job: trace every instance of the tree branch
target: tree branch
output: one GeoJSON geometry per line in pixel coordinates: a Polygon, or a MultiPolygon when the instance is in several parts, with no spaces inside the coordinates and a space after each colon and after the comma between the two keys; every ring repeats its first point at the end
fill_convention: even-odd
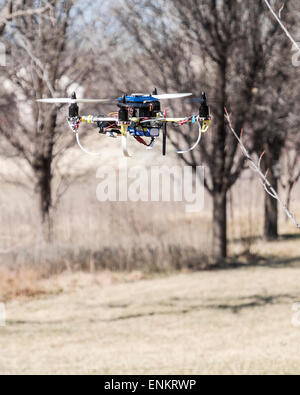
{"type": "Polygon", "coordinates": [[[231,119],[226,109],[225,110],[225,118],[227,121],[231,131],[237,140],[241,148],[243,155],[245,156],[249,163],[250,168],[258,174],[261,180],[263,186],[265,190],[268,194],[279,202],[282,208],[286,214],[295,225],[300,230],[300,225],[284,203],[276,191],[268,180],[266,175],[262,172],[261,168],[261,164],[262,158],[264,154],[260,157],[258,164],[257,165],[250,155],[243,143],[241,139],[237,134],[233,127],[231,119]]]}

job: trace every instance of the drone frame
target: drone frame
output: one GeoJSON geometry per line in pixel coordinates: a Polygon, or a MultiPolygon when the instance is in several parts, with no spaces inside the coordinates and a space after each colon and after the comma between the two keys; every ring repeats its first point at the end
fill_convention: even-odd
{"type": "Polygon", "coordinates": [[[191,94],[173,94],[157,95],[156,88],[151,95],[134,94],[130,96],[125,95],[120,98],[112,100],[101,99],[97,100],[89,99],[77,99],[75,91],[69,99],[40,99],[38,102],[70,104],[69,109],[68,123],[71,129],[76,135],[76,139],[79,146],[85,153],[93,155],[100,155],[88,151],[81,146],[79,135],[79,128],[82,123],[93,124],[97,125],[102,133],[115,138],[121,136],[123,155],[128,158],[131,157],[128,151],[127,144],[127,140],[129,132],[139,143],[144,145],[149,149],[153,148],[157,139],[162,131],[162,154],[166,157],[167,148],[168,125],[181,126],[191,123],[199,125],[199,134],[196,142],[190,149],[175,152],[179,154],[185,154],[195,149],[200,142],[202,134],[209,130],[211,119],[207,102],[206,95],[203,91],[200,101],[199,115],[195,115],[182,118],[168,118],[165,110],[163,114],[160,110],[160,100],[166,100],[174,98],[181,98],[191,96],[191,94]],[[79,110],[78,103],[99,103],[112,104],[112,102],[118,105],[119,109],[118,113],[113,113],[114,116],[79,116],[79,110]],[[149,117],[135,116],[136,109],[141,109],[142,113],[146,114],[149,106],[149,117]],[[137,126],[149,134],[137,134],[137,126]],[[152,138],[149,145],[142,137],[152,138]],[[155,105],[155,112],[153,109],[155,105]]]}

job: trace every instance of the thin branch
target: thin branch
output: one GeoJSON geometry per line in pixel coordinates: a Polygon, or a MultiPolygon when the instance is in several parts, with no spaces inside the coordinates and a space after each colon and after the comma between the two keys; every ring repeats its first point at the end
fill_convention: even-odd
{"type": "Polygon", "coordinates": [[[300,47],[298,44],[287,29],[282,22],[280,18],[276,13],[270,4],[268,0],[264,0],[269,9],[287,36],[299,52],[300,54],[300,47]]]}
{"type": "Polygon", "coordinates": [[[10,26],[9,28],[8,28],[10,32],[15,35],[16,42],[25,50],[35,66],[35,72],[36,70],[38,76],[45,82],[50,92],[53,97],[55,96],[55,90],[50,81],[48,74],[47,69],[43,64],[40,59],[36,57],[33,53],[29,40],[23,35],[18,31],[16,33],[10,26]]]}
{"type": "Polygon", "coordinates": [[[231,131],[238,141],[242,151],[244,155],[247,159],[250,165],[250,168],[258,174],[260,178],[266,192],[275,199],[279,202],[282,208],[286,214],[299,230],[300,229],[300,225],[284,203],[263,172],[260,166],[262,158],[261,156],[257,165],[254,161],[247,150],[242,141],[234,129],[232,123],[230,116],[225,108],[225,117],[228,122],[231,131]]]}
{"type": "Polygon", "coordinates": [[[49,4],[44,7],[39,9],[35,9],[21,10],[14,12],[10,14],[6,15],[0,19],[0,24],[5,24],[13,19],[21,17],[37,15],[41,15],[53,7],[49,4]]]}

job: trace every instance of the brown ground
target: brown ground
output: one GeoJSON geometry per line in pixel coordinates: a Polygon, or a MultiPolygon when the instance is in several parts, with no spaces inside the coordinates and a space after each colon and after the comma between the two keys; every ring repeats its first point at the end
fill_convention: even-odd
{"type": "Polygon", "coordinates": [[[47,294],[38,296],[33,299],[17,299],[7,304],[7,326],[0,329],[0,372],[5,374],[18,373],[52,373],[133,374],[218,373],[251,374],[256,373],[269,374],[274,373],[285,374],[300,373],[300,327],[293,326],[291,322],[293,316],[292,305],[300,300],[300,290],[299,285],[300,269],[296,267],[266,267],[234,269],[214,272],[189,273],[143,280],[138,273],[123,278],[106,273],[62,275],[55,279],[44,281],[41,285],[47,294]]]}

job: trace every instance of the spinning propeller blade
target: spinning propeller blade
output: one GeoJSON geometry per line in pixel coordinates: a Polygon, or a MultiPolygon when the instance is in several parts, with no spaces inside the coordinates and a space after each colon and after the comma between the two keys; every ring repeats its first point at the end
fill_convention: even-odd
{"type": "Polygon", "coordinates": [[[152,122],[165,123],[178,123],[185,120],[187,118],[154,118],[150,119],[147,119],[143,121],[140,121],[141,124],[152,122]]]}
{"type": "Polygon", "coordinates": [[[101,99],[80,99],[62,98],[51,98],[47,99],[40,99],[36,101],[38,102],[52,104],[67,104],[86,103],[91,103],[89,104],[98,103],[108,103],[112,101],[113,100],[101,99]]]}
{"type": "Polygon", "coordinates": [[[173,99],[182,98],[190,96],[192,96],[192,93],[173,93],[175,94],[171,94],[153,95],[152,97],[159,100],[166,100],[173,99]]]}
{"type": "MultiPolygon", "coordinates": [[[[125,107],[126,103],[126,96],[124,96],[120,99],[85,99],[63,98],[54,98],[38,99],[37,102],[51,104],[74,104],[79,103],[98,104],[96,103],[113,104],[119,102],[120,105],[125,107]]],[[[168,100],[173,99],[184,98],[190,96],[192,96],[192,93],[177,93],[173,94],[152,95],[153,98],[160,100],[168,100]]]]}

